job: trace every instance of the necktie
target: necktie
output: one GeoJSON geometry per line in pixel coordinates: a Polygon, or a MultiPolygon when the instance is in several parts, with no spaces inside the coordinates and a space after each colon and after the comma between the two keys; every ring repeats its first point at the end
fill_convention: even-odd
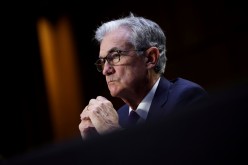
{"type": "Polygon", "coordinates": [[[128,125],[129,127],[134,126],[140,117],[134,110],[132,110],[129,115],[128,120],[128,125]]]}

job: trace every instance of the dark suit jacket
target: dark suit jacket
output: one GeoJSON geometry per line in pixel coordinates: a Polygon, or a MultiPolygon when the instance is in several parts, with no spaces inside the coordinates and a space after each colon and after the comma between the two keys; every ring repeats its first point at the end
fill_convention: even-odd
{"type": "MultiPolygon", "coordinates": [[[[167,116],[173,112],[178,112],[189,107],[189,106],[193,106],[199,103],[207,98],[207,92],[199,85],[195,83],[185,79],[181,78],[177,78],[174,80],[168,80],[162,76],[159,83],[149,110],[148,115],[146,121],[146,123],[156,121],[163,118],[167,116]]],[[[125,128],[127,124],[128,114],[129,110],[129,106],[126,104],[119,109],[118,108],[119,121],[120,125],[125,128]]]]}

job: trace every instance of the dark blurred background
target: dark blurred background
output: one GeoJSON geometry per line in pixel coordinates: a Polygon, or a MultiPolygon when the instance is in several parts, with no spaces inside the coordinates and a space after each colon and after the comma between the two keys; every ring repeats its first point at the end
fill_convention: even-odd
{"type": "Polygon", "coordinates": [[[96,70],[94,63],[98,56],[99,47],[93,42],[94,31],[102,22],[128,15],[130,12],[153,20],[161,26],[167,37],[167,53],[168,61],[165,76],[169,79],[181,77],[194,81],[203,86],[208,92],[213,93],[228,89],[241,83],[247,82],[247,57],[248,53],[247,48],[247,9],[243,2],[233,1],[228,2],[223,0],[210,1],[178,0],[170,1],[154,0],[150,2],[129,0],[89,2],[63,1],[49,1],[45,0],[30,2],[8,2],[1,5],[2,48],[1,53],[3,75],[1,79],[3,83],[2,92],[3,104],[1,110],[1,140],[0,153],[1,159],[7,159],[17,155],[33,151],[45,145],[59,142],[80,136],[78,128],[79,121],[79,115],[89,100],[101,94],[112,101],[116,109],[124,103],[110,96],[103,76],[96,70]]]}

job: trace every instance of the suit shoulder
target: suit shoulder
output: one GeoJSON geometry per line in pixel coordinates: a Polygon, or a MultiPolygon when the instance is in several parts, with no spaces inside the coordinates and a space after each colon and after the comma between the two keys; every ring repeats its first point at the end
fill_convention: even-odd
{"type": "Polygon", "coordinates": [[[173,96],[178,98],[178,100],[182,100],[180,99],[186,100],[198,98],[202,98],[206,99],[208,96],[208,94],[206,90],[200,85],[192,81],[182,78],[178,78],[176,79],[171,81],[172,85],[173,84],[170,89],[171,92],[170,92],[173,96]]]}
{"type": "Polygon", "coordinates": [[[204,90],[204,88],[200,85],[192,81],[179,77],[177,78],[169,81],[172,83],[173,83],[174,86],[181,86],[187,88],[198,88],[204,90]]]}

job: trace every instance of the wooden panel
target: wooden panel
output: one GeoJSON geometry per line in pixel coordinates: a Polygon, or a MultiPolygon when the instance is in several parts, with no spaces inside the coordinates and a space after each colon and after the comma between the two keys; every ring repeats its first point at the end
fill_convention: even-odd
{"type": "Polygon", "coordinates": [[[79,135],[78,125],[80,121],[79,119],[80,111],[82,110],[83,100],[81,95],[79,75],[78,66],[74,44],[68,19],[62,17],[56,24],[52,24],[47,20],[43,18],[38,21],[37,27],[39,38],[40,49],[41,53],[46,86],[47,90],[48,97],[48,101],[50,106],[50,113],[52,122],[54,138],[55,141],[59,141],[79,135]]]}

